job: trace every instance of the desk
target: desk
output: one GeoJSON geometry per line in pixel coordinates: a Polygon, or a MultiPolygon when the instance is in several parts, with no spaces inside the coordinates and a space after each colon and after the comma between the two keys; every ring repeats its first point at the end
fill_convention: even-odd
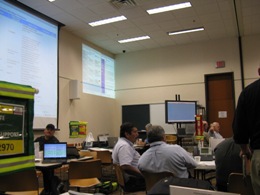
{"type": "MultiPolygon", "coordinates": [[[[39,162],[35,162],[35,167],[42,172],[43,176],[44,194],[58,195],[59,193],[56,188],[57,188],[57,178],[55,177],[54,170],[58,168],[62,167],[63,164],[61,163],[42,163],[41,161],[39,162]]],[[[81,160],[79,161],[85,160],[89,160],[94,158],[91,156],[86,156],[79,159],[71,159],[67,160],[67,164],[72,161],[76,161],[81,160]]]]}
{"type": "Polygon", "coordinates": [[[216,168],[215,161],[201,161],[197,164],[199,165],[194,169],[194,176],[196,179],[200,179],[200,178],[203,180],[207,179],[205,177],[206,172],[212,170],[216,170],[216,168]],[[200,176],[201,174],[201,177],[200,176]]]}

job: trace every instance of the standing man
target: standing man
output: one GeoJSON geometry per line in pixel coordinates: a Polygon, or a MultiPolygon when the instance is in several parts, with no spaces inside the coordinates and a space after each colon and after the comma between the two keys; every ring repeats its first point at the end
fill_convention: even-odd
{"type": "Polygon", "coordinates": [[[45,129],[44,132],[44,136],[39,136],[41,137],[36,138],[34,142],[39,142],[40,150],[41,151],[43,151],[44,147],[44,144],[47,143],[57,143],[60,141],[54,136],[55,130],[55,126],[52,124],[48,124],[45,129]]]}
{"type": "Polygon", "coordinates": [[[124,171],[125,173],[125,190],[131,192],[144,190],[146,189],[145,185],[145,181],[141,173],[137,167],[138,161],[140,157],[140,154],[136,151],[134,147],[134,143],[136,140],[139,134],[137,128],[131,123],[127,122],[123,124],[122,124],[120,128],[120,137],[113,150],[112,156],[113,160],[113,163],[118,164],[119,164],[124,171]]]}
{"type": "Polygon", "coordinates": [[[172,172],[175,177],[182,178],[188,178],[189,174],[188,170],[196,167],[197,165],[196,161],[193,158],[187,151],[180,146],[176,144],[172,145],[165,142],[165,134],[164,129],[160,126],[155,125],[151,127],[148,133],[148,140],[150,144],[150,148],[145,152],[142,155],[138,163],[138,168],[143,171],[152,172],[156,173],[159,172],[172,172]]]}
{"type": "MultiPolygon", "coordinates": [[[[239,97],[236,110],[235,115],[233,122],[233,127],[234,139],[237,144],[240,144],[242,150],[242,154],[247,156],[248,159],[250,159],[252,155],[251,164],[251,173],[252,183],[255,193],[256,194],[260,194],[260,78],[258,80],[252,83],[245,88],[241,93],[239,97]]],[[[260,76],[260,66],[258,69],[258,73],[260,76]]]]}

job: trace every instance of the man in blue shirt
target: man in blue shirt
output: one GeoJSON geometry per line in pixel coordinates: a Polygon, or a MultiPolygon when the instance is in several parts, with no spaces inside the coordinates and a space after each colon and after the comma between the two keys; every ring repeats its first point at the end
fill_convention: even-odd
{"type": "Polygon", "coordinates": [[[148,140],[150,144],[150,148],[145,152],[141,156],[138,163],[138,168],[143,171],[152,172],[169,172],[173,173],[175,177],[182,178],[188,178],[189,174],[188,170],[196,167],[197,165],[196,161],[193,158],[187,151],[180,146],[175,144],[176,145],[170,145],[165,142],[165,134],[164,129],[160,126],[152,126],[148,134],[148,140]]]}

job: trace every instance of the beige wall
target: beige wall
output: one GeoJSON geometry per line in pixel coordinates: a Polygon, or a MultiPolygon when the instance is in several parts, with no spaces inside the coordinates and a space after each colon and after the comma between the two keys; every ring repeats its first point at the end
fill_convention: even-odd
{"type": "MultiPolygon", "coordinates": [[[[59,68],[59,127],[61,131],[56,132],[56,136],[62,141],[73,142],[80,142],[84,139],[69,139],[69,121],[74,120],[88,121],[88,128],[93,134],[96,139],[97,134],[106,133],[118,136],[121,122],[121,105],[161,103],[166,99],[175,99],[175,94],[180,94],[182,100],[197,100],[201,105],[205,105],[205,96],[204,75],[227,72],[234,72],[235,82],[235,94],[237,98],[241,90],[241,79],[239,55],[238,42],[236,38],[231,38],[191,44],[128,53],[128,52],[114,56],[100,49],[98,50],[116,59],[116,99],[106,98],[80,93],[80,100],[69,100],[69,81],[75,79],[82,81],[81,45],[83,41],[76,37],[65,31],[61,31],[60,35],[59,68]],[[220,60],[224,60],[226,64],[226,68],[216,69],[214,64],[220,60]]],[[[258,54],[260,47],[260,35],[243,38],[243,48],[245,83],[247,85],[258,78],[257,71],[260,62],[260,58],[258,54]]],[[[89,46],[95,47],[86,42],[89,46]]]]}

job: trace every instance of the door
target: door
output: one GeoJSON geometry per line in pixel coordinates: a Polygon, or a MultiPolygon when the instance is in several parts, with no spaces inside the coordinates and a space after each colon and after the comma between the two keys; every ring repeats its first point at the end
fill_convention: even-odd
{"type": "Polygon", "coordinates": [[[205,78],[206,102],[207,120],[209,124],[215,121],[220,123],[220,134],[225,138],[233,136],[232,125],[235,110],[234,87],[234,80],[233,73],[220,73],[222,74],[205,75],[205,78]]]}

